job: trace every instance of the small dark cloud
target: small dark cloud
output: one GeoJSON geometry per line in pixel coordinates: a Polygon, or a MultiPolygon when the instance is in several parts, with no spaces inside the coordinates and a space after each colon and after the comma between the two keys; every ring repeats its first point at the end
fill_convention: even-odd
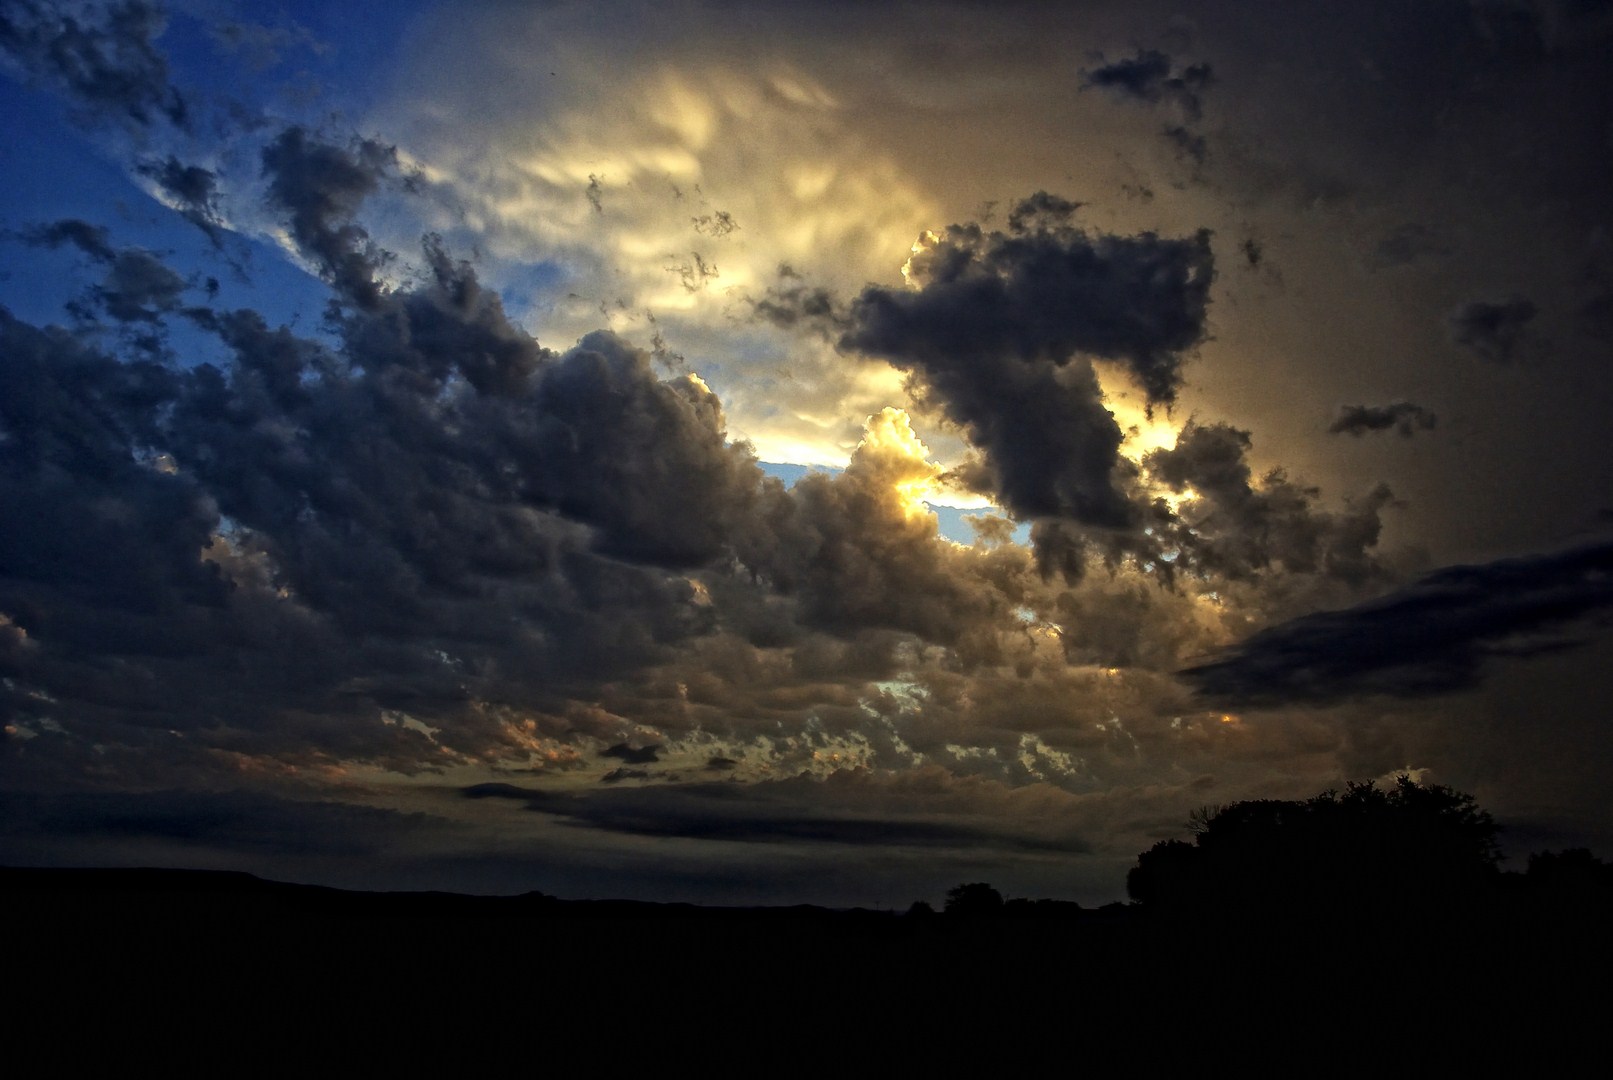
{"type": "Polygon", "coordinates": [[[660,745],[651,745],[635,748],[626,743],[619,743],[600,752],[600,756],[619,759],[629,764],[646,764],[655,763],[660,760],[660,745]]]}
{"type": "Polygon", "coordinates": [[[588,183],[584,193],[595,214],[603,214],[602,197],[602,186],[601,177],[591,173],[588,178],[588,183]]]}
{"type": "MultiPolygon", "coordinates": [[[[107,229],[74,219],[65,219],[21,233],[24,242],[51,248],[73,246],[107,267],[103,281],[89,290],[90,300],[118,322],[155,324],[162,315],[176,310],[187,283],[155,254],[139,248],[114,248],[107,229]]],[[[87,315],[84,305],[75,303],[74,309],[87,315]]]]}
{"type": "Polygon", "coordinates": [[[624,767],[618,767],[602,776],[600,782],[606,784],[615,784],[625,780],[648,779],[650,774],[647,770],[624,767]]]}
{"type": "Polygon", "coordinates": [[[218,177],[214,172],[200,166],[184,164],[174,157],[170,156],[161,161],[144,162],[137,171],[153,180],[177,205],[180,213],[195,226],[203,231],[216,246],[220,246],[223,228],[218,209],[218,177]]]}
{"type": "Polygon", "coordinates": [[[190,125],[187,102],[170,83],[166,60],[154,43],[166,27],[166,17],[160,7],[137,0],[69,5],[23,0],[9,0],[0,11],[0,47],[36,79],[62,87],[88,118],[110,118],[145,129],[161,118],[184,130],[190,125]]]}
{"type": "Polygon", "coordinates": [[[153,254],[139,249],[124,249],[114,259],[103,282],[95,288],[95,295],[111,317],[121,322],[138,322],[155,323],[161,315],[176,309],[186,285],[184,280],[153,254]]]}
{"type": "Polygon", "coordinates": [[[1083,72],[1083,86],[1102,89],[1121,99],[1146,104],[1169,102],[1178,106],[1187,120],[1196,121],[1202,114],[1202,92],[1214,81],[1211,66],[1203,63],[1176,68],[1170,56],[1155,50],[1138,50],[1134,56],[1113,61],[1083,72]]]}
{"type": "Polygon", "coordinates": [[[1180,673],[1202,696],[1216,701],[1250,705],[1293,703],[1325,704],[1371,694],[1414,697],[1465,689],[1481,682],[1486,663],[1496,657],[1533,655],[1575,647],[1585,639],[1584,621],[1613,609],[1613,544],[1603,543],[1558,553],[1446,568],[1374,601],[1343,610],[1309,614],[1258,632],[1216,659],[1180,673]]]}
{"type": "Polygon", "coordinates": [[[1201,166],[1208,157],[1208,144],[1203,135],[1194,130],[1203,115],[1203,94],[1213,81],[1212,68],[1206,63],[1177,67],[1169,55],[1155,50],[1138,50],[1134,56],[1104,63],[1082,73],[1083,87],[1100,89],[1121,100],[1151,106],[1163,104],[1173,106],[1179,120],[1164,125],[1161,132],[1181,157],[1201,166]]]}
{"type": "Polygon", "coordinates": [[[708,759],[704,769],[708,771],[722,772],[731,770],[737,767],[738,760],[720,755],[714,755],[708,759]]]}
{"type": "Polygon", "coordinates": [[[1403,437],[1409,438],[1419,430],[1433,430],[1437,423],[1436,414],[1422,406],[1411,402],[1401,401],[1378,406],[1352,405],[1341,407],[1338,415],[1328,428],[1330,434],[1346,433],[1358,437],[1366,433],[1394,429],[1403,437]]]}
{"type": "Polygon", "coordinates": [[[1515,296],[1499,302],[1477,301],[1469,302],[1452,314],[1450,323],[1453,340],[1485,360],[1500,364],[1508,363],[1514,358],[1529,324],[1538,314],[1537,306],[1526,298],[1515,296]]]}
{"type": "Polygon", "coordinates": [[[25,242],[54,249],[64,246],[71,246],[100,261],[109,262],[115,258],[116,252],[110,242],[110,234],[106,228],[75,219],[65,219],[26,230],[20,236],[25,242]]]}
{"type": "Polygon", "coordinates": [[[755,318],[785,330],[810,329],[826,336],[837,336],[849,327],[849,316],[844,302],[825,287],[809,285],[796,270],[782,263],[778,270],[778,283],[768,287],[762,298],[750,301],[755,318]]]}

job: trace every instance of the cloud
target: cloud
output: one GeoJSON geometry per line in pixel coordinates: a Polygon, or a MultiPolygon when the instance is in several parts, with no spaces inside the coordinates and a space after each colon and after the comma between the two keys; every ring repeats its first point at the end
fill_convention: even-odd
{"type": "Polygon", "coordinates": [[[1173,492],[1190,495],[1169,518],[1155,523],[1155,535],[1179,553],[1173,565],[1240,579],[1278,566],[1288,573],[1318,575],[1358,585],[1387,577],[1387,570],[1372,554],[1381,533],[1381,512],[1394,501],[1390,490],[1382,484],[1338,513],[1318,506],[1318,491],[1293,481],[1279,468],[1256,480],[1247,456],[1252,443],[1250,433],[1228,425],[1188,422],[1173,447],[1153,451],[1143,459],[1147,474],[1173,492]]]}
{"type": "Polygon", "coordinates": [[[108,267],[102,283],[90,291],[90,297],[118,322],[156,324],[162,315],[177,310],[188,283],[152,253],[138,248],[116,249],[111,245],[107,229],[75,219],[66,219],[23,232],[25,242],[51,248],[71,245],[108,267]]]}
{"type": "Polygon", "coordinates": [[[1453,340],[1485,360],[1499,364],[1511,362],[1523,339],[1528,325],[1538,314],[1537,306],[1526,298],[1515,296],[1500,302],[1473,301],[1464,305],[1451,315],[1450,324],[1453,340]]]}
{"type": "Polygon", "coordinates": [[[1378,599],[1352,608],[1306,615],[1256,633],[1218,658],[1181,672],[1200,695],[1216,701],[1267,706],[1290,702],[1324,704],[1372,694],[1412,697],[1450,692],[1477,685],[1493,657],[1527,656],[1570,648],[1584,640],[1583,623],[1613,607],[1613,545],[1598,544],[1561,552],[1443,569],[1378,599]]]}
{"type": "MultiPolygon", "coordinates": [[[[182,369],[110,357],[91,344],[96,331],[39,330],[5,314],[3,482],[8,503],[33,508],[1,529],[0,608],[32,645],[7,655],[8,713],[35,729],[73,733],[49,744],[71,756],[80,737],[131,749],[149,741],[140,726],[158,711],[175,731],[207,726],[207,716],[231,715],[231,751],[274,754],[301,742],[310,754],[375,754],[406,770],[441,753],[515,752],[527,739],[491,702],[564,705],[564,684],[644,665],[669,644],[712,629],[689,579],[657,567],[694,565],[717,557],[762,478],[746,448],[726,446],[717,399],[694,378],[658,381],[646,356],[605,333],[556,358],[509,321],[469,268],[427,242],[428,279],[394,292],[343,258],[367,242],[348,216],[372,185],[363,152],[315,145],[301,135],[277,140],[270,197],[292,216],[299,239],[336,267],[342,308],[334,344],[301,338],[250,311],[186,310],[183,315],[220,343],[230,363],[182,369]],[[435,724],[390,732],[399,710],[435,724]],[[99,665],[122,656],[116,678],[99,665]]],[[[69,221],[39,232],[40,242],[71,243],[111,266],[105,306],[114,319],[166,315],[179,279],[130,272],[162,265],[146,252],[134,263],[100,229],[69,221]]]]}
{"type": "Polygon", "coordinates": [[[146,792],[10,792],[0,796],[0,837],[14,842],[45,840],[55,846],[113,843],[135,851],[170,842],[192,849],[222,851],[236,855],[315,856],[358,858],[375,856],[410,832],[447,823],[418,813],[410,814],[340,802],[296,800],[245,791],[206,792],[169,789],[146,792]]]}
{"type": "Polygon", "coordinates": [[[185,100],[169,81],[167,63],[154,41],[164,32],[166,19],[159,7],[136,0],[76,5],[72,11],[63,11],[59,5],[28,0],[12,0],[0,16],[0,48],[35,79],[54,84],[85,110],[86,117],[111,117],[144,129],[162,118],[181,129],[189,127],[189,110],[185,100]]]}
{"type": "Polygon", "coordinates": [[[144,162],[137,168],[140,173],[155,181],[162,192],[175,206],[184,218],[203,231],[216,246],[221,246],[224,228],[219,209],[219,177],[215,172],[197,165],[186,165],[170,154],[165,159],[144,162]]]}
{"type": "Polygon", "coordinates": [[[1000,587],[1004,579],[1012,580],[1017,555],[1007,550],[988,555],[941,542],[934,516],[916,502],[925,485],[935,482],[941,474],[901,411],[888,408],[870,420],[864,436],[846,469],[837,476],[814,474],[803,477],[788,494],[770,485],[757,523],[762,527],[739,550],[741,561],[774,589],[799,603],[799,619],[810,627],[844,635],[870,628],[909,631],[928,640],[951,645],[966,640],[978,626],[1007,619],[1013,593],[1000,587]]]}
{"type": "MultiPolygon", "coordinates": [[[[643,723],[679,729],[703,693],[785,701],[775,716],[827,715],[826,701],[860,724],[855,689],[900,663],[902,634],[945,644],[978,661],[992,657],[997,627],[1011,625],[1028,560],[1016,548],[990,552],[946,544],[916,496],[941,473],[898,410],[878,415],[846,471],[786,488],[763,475],[747,446],[727,440],[721,403],[697,376],[657,377],[648,354],[603,331],[556,355],[511,322],[471,269],[428,236],[425,273],[394,289],[343,257],[370,243],[353,218],[372,183],[361,150],[317,144],[304,134],[275,140],[270,196],[307,248],[338,268],[327,336],[306,339],[246,308],[179,307],[148,289],[150,319],[179,318],[213,339],[222,359],[185,368],[111,355],[91,312],[76,330],[39,329],[5,313],[0,486],[8,503],[32,508],[0,529],[6,716],[32,757],[70,774],[93,752],[156,773],[223,763],[364,761],[404,773],[470,759],[566,763],[569,743],[645,747],[643,723]],[[737,671],[703,691],[723,650],[750,663],[788,646],[782,679],[747,687],[737,671]],[[695,689],[694,700],[660,692],[661,678],[695,689]],[[590,705],[612,679],[615,714],[590,705]]],[[[37,232],[40,242],[74,245],[117,270],[127,258],[102,228],[64,221],[37,232]]],[[[134,303],[132,278],[117,296],[134,303]]]]}
{"type": "Polygon", "coordinates": [[[658,762],[660,758],[660,746],[650,745],[636,748],[624,743],[618,743],[600,752],[600,756],[619,759],[629,764],[648,764],[658,762]]]}
{"type": "MultiPolygon", "coordinates": [[[[966,5],[918,22],[882,10],[758,12],[630,3],[603,20],[595,7],[501,5],[423,12],[388,75],[354,63],[315,65],[324,97],[275,109],[333,115],[357,86],[379,137],[353,140],[220,107],[181,139],[155,96],[140,115],[103,98],[96,137],[160,203],[117,218],[56,221],[31,235],[76,256],[22,255],[84,275],[67,328],[43,326],[15,265],[17,313],[0,316],[0,504],[29,509],[0,522],[0,777],[42,789],[249,790],[437,809],[474,826],[485,859],[524,874],[592,874],[598,889],[839,889],[846,880],[1023,873],[1039,890],[1107,876],[1203,800],[1310,791],[1363,771],[1469,763],[1538,733],[1504,735],[1504,699],[1471,751],[1450,749],[1471,717],[1408,689],[1484,675],[1487,656],[1556,649],[1601,609],[1441,648],[1413,640],[1385,660],[1354,637],[1320,645],[1312,682],[1260,651],[1322,608],[1342,619],[1405,580],[1391,535],[1457,549],[1508,516],[1422,506],[1394,525],[1388,486],[1339,502],[1272,463],[1297,458],[1330,489],[1355,467],[1298,445],[1349,389],[1311,376],[1324,366],[1355,386],[1379,385],[1393,357],[1349,351],[1400,324],[1388,307],[1360,306],[1351,276],[1317,277],[1355,239],[1372,268],[1423,263],[1395,281],[1403,315],[1466,297],[1521,218],[1489,232],[1462,223],[1476,205],[1531,207],[1561,264],[1557,187],[1606,170],[1511,170],[1518,145],[1563,150],[1562,128],[1527,128],[1525,64],[1464,66],[1432,16],[1350,23],[1304,59],[1282,52],[1314,11],[1197,31],[1221,78],[1143,49],[1085,74],[1097,93],[1071,95],[1069,59],[1100,41],[1150,40],[1136,24],[1027,3],[1008,18],[966,5]],[[200,302],[196,259],[219,260],[190,231],[244,230],[286,248],[331,290],[288,327],[230,283],[200,302]],[[1004,508],[971,546],[949,543],[925,503],[967,488],[1004,508]],[[508,802],[444,795],[432,774],[522,781],[508,802]],[[1257,274],[1215,282],[1210,236],[1213,227],[1257,274]],[[1068,187],[966,217],[969,208],[1066,173],[1068,187]],[[763,472],[763,458],[834,465],[786,485],[763,472]],[[1214,106],[1214,185],[1168,182],[1205,155],[1214,106]],[[1307,195],[1354,191],[1372,204],[1319,215],[1307,195]],[[1433,283],[1457,261],[1431,259],[1454,236],[1475,279],[1433,283]],[[1289,294],[1258,287],[1280,240],[1289,294]],[[1236,716],[1242,701],[1329,705],[1236,716]]],[[[199,798],[85,812],[76,852],[98,835],[133,837],[142,852],[289,852],[322,818],[244,802],[235,813],[199,798]]],[[[1538,327],[1498,301],[1469,320],[1474,353],[1520,356],[1538,327]]],[[[1424,431],[1428,410],[1382,397],[1337,413],[1336,432],[1424,431]]],[[[1570,422],[1549,433],[1495,425],[1515,467],[1589,431],[1570,422]]],[[[361,816],[308,856],[371,855],[390,826],[361,816]]],[[[42,850],[68,834],[8,804],[24,823],[6,850],[42,850]]],[[[223,30],[270,64],[298,35],[223,30]]],[[[1545,296],[1600,297],[1554,288],[1543,252],[1512,265],[1545,296]]],[[[1500,583],[1432,630],[1528,593],[1500,583]]],[[[1599,114],[1560,108],[1593,158],[1599,114]]],[[[93,103],[47,65],[31,73],[87,111],[93,103]]],[[[1590,102],[1588,62],[1550,100],[1590,102]]],[[[157,47],[159,26],[134,21],[129,44],[157,47]]],[[[1557,661],[1507,667],[1547,680],[1557,661]]],[[[1559,473],[1581,494],[1593,469],[1559,473]]]]}
{"type": "Polygon", "coordinates": [[[920,378],[924,391],[983,453],[982,478],[1008,511],[1023,518],[1058,517],[1089,525],[1123,527],[1132,523],[1133,513],[1121,490],[1120,430],[1103,401],[1092,360],[1113,361],[1132,374],[1153,404],[1170,404],[1176,398],[1184,355],[1203,339],[1213,262],[1207,233],[1184,239],[1093,234],[1068,223],[1074,204],[1033,199],[1011,212],[1009,232],[987,232],[977,225],[956,225],[922,240],[906,271],[912,290],[868,286],[853,302],[842,347],[885,357],[920,378]]]}
{"type": "Polygon", "coordinates": [[[1179,156],[1202,167],[1208,156],[1208,140],[1194,128],[1202,118],[1202,94],[1214,80],[1210,64],[1202,63],[1176,69],[1171,57],[1158,51],[1139,49],[1134,56],[1108,62],[1082,73],[1082,89],[1098,88],[1120,100],[1149,105],[1170,104],[1181,120],[1165,124],[1161,132],[1179,156]]]}
{"type": "Polygon", "coordinates": [[[1179,107],[1187,121],[1197,121],[1202,113],[1201,94],[1212,83],[1212,70],[1209,64],[1201,63],[1178,69],[1169,56],[1158,51],[1139,49],[1132,57],[1111,61],[1083,72],[1083,86],[1105,90],[1118,98],[1148,104],[1169,102],[1179,107]]]}
{"type": "Polygon", "coordinates": [[[352,219],[364,200],[378,190],[384,177],[396,164],[395,150],[372,140],[357,139],[344,148],[313,137],[299,126],[286,127],[261,153],[271,206],[287,214],[292,238],[342,296],[361,308],[371,309],[379,303],[380,287],[374,276],[384,260],[363,228],[352,219]]]}
{"type": "Polygon", "coordinates": [[[1346,433],[1358,437],[1368,432],[1383,431],[1393,428],[1403,437],[1409,438],[1418,430],[1433,430],[1437,423],[1437,415],[1422,406],[1411,402],[1401,401],[1379,406],[1358,405],[1342,406],[1337,417],[1327,429],[1330,434],[1346,433]]]}
{"type": "Polygon", "coordinates": [[[30,243],[53,248],[70,245],[99,261],[110,262],[117,256],[110,242],[107,228],[75,219],[64,219],[28,230],[23,235],[23,239],[30,243]]]}
{"type": "Polygon", "coordinates": [[[996,849],[1004,851],[1082,853],[1091,846],[1065,829],[1051,829],[1043,836],[1027,836],[957,814],[893,813],[884,781],[855,774],[839,774],[827,781],[796,779],[745,784],[722,781],[687,783],[675,787],[645,786],[562,794],[504,784],[483,784],[464,788],[461,794],[470,799],[506,799],[521,802],[528,811],[557,817],[577,826],[623,835],[748,844],[827,844],[851,847],[996,849]],[[825,803],[845,807],[835,812],[824,812],[825,803]]]}

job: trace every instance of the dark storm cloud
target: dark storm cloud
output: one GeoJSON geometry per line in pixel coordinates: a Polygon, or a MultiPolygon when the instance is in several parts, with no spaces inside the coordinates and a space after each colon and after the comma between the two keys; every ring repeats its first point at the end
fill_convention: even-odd
{"type": "Polygon", "coordinates": [[[1040,838],[942,820],[897,815],[859,816],[856,812],[822,813],[820,790],[833,788],[807,778],[746,784],[719,781],[673,785],[652,785],[564,794],[525,789],[505,784],[482,784],[462,789],[462,794],[471,799],[509,799],[524,803],[527,810],[558,817],[578,826],[634,836],[765,844],[810,842],[853,846],[995,848],[1011,850],[1080,853],[1089,847],[1074,837],[1040,838]]]}
{"type": "Polygon", "coordinates": [[[1083,85],[1107,91],[1120,98],[1147,104],[1155,104],[1168,101],[1178,106],[1187,120],[1198,120],[1202,112],[1201,94],[1212,82],[1212,70],[1209,64],[1200,63],[1177,69],[1168,55],[1154,50],[1139,50],[1134,56],[1106,63],[1083,73],[1083,85]]]}
{"type": "Polygon", "coordinates": [[[59,86],[91,116],[110,116],[145,128],[161,116],[182,129],[188,125],[188,109],[185,101],[169,81],[166,61],[154,43],[166,26],[160,7],[135,0],[78,5],[72,12],[63,11],[60,5],[29,0],[10,0],[0,11],[0,48],[34,78],[59,86]]]}
{"type": "Polygon", "coordinates": [[[1411,402],[1401,401],[1379,406],[1353,405],[1341,407],[1338,415],[1328,428],[1330,434],[1346,433],[1358,437],[1366,433],[1394,429],[1403,437],[1411,437],[1418,430],[1433,430],[1437,423],[1437,415],[1422,406],[1411,402]]]}
{"type": "MultiPolygon", "coordinates": [[[[813,692],[844,699],[845,724],[864,717],[840,682],[885,676],[904,632],[956,647],[970,662],[992,660],[992,629],[1018,603],[1027,559],[1016,549],[979,553],[939,542],[933,518],[904,503],[895,485],[932,474],[890,414],[840,476],[808,478],[793,493],[763,475],[745,444],[729,445],[718,399],[696,377],[657,378],[649,354],[602,332],[557,357],[512,323],[470,266],[427,237],[424,273],[400,289],[377,282],[368,234],[352,219],[380,172],[374,145],[330,146],[301,133],[279,137],[267,157],[272,203],[293,218],[293,234],[338,288],[325,339],[304,338],[249,311],[175,306],[179,278],[126,274],[103,306],[116,317],[182,318],[217,341],[227,359],[181,368],[109,355],[98,325],[44,331],[5,316],[0,486],[7,505],[31,507],[0,526],[0,607],[9,749],[69,777],[95,757],[159,777],[230,761],[359,759],[408,773],[447,760],[525,754],[532,740],[590,738],[623,747],[625,720],[575,707],[573,694],[596,700],[603,681],[625,679],[618,704],[648,722],[676,722],[682,705],[653,693],[637,702],[631,679],[654,669],[688,682],[678,651],[719,633],[795,648],[790,669],[809,687],[776,688],[793,718],[813,692]],[[859,643],[839,652],[818,643],[825,632],[859,643]]],[[[38,232],[37,242],[74,245],[118,274],[129,256],[93,225],[67,221],[38,232]]],[[[642,748],[625,765],[647,764],[654,751],[642,748]]]]}
{"type": "Polygon", "coordinates": [[[1537,315],[1536,304],[1525,298],[1515,296],[1500,302],[1478,301],[1469,302],[1452,314],[1450,321],[1453,340],[1487,361],[1504,364],[1512,360],[1528,325],[1537,315]]]}
{"type": "Polygon", "coordinates": [[[985,454],[983,470],[991,489],[1016,517],[1064,517],[1086,525],[1126,526],[1134,515],[1116,480],[1122,434],[1105,406],[1091,359],[1109,360],[1125,367],[1144,389],[1151,404],[1174,402],[1184,354],[1202,340],[1213,265],[1208,233],[1172,240],[1149,233],[1128,237],[1088,233],[1067,223],[1071,204],[1039,195],[1011,214],[1009,232],[986,232],[977,225],[953,225],[911,260],[910,279],[916,291],[869,286],[854,300],[842,346],[882,356],[921,377],[924,390],[985,454]]]}
{"type": "Polygon", "coordinates": [[[663,382],[654,377],[650,355],[603,331],[589,336],[550,368],[536,386],[534,400],[542,418],[533,423],[516,413],[501,429],[503,448],[519,465],[527,497],[596,527],[600,551],[625,558],[668,567],[695,567],[716,558],[750,512],[762,475],[744,451],[727,446],[720,403],[711,391],[690,376],[663,382]]]}
{"type": "MultiPolygon", "coordinates": [[[[336,148],[292,131],[265,154],[273,203],[292,217],[294,238],[322,263],[339,291],[334,347],[270,327],[255,312],[187,309],[181,314],[224,346],[230,361],[183,370],[109,356],[73,332],[36,329],[5,314],[0,487],[7,505],[31,507],[0,527],[0,613],[6,617],[6,715],[34,734],[33,758],[69,762],[92,743],[141,750],[152,766],[188,751],[156,730],[200,731],[229,720],[212,748],[247,754],[356,755],[408,770],[444,751],[478,753],[526,739],[498,717],[503,701],[564,708],[564,688],[665,658],[668,646],[713,628],[689,580],[657,568],[717,558],[762,477],[746,447],[727,447],[716,397],[691,377],[660,382],[647,355],[604,333],[555,358],[505,317],[497,298],[433,239],[424,247],[430,275],[411,289],[389,290],[375,281],[367,234],[350,218],[375,184],[384,153],[370,143],[336,148]],[[431,719],[440,734],[402,727],[391,710],[431,719]]],[[[70,221],[37,231],[36,242],[74,245],[110,267],[102,305],[117,319],[166,315],[182,282],[150,254],[118,251],[101,229],[70,221]]]]}
{"type": "Polygon", "coordinates": [[[1185,670],[1181,675],[1208,699],[1238,704],[1273,705],[1289,702],[1324,704],[1372,694],[1410,697],[1456,691],[1478,684],[1491,658],[1531,655],[1573,647],[1587,638],[1586,619],[1602,618],[1613,605],[1613,544],[1604,543],[1558,553],[1446,568],[1376,600],[1347,609],[1307,615],[1261,631],[1210,662],[1185,670]]]}
{"type": "Polygon", "coordinates": [[[262,168],[269,181],[270,204],[287,214],[292,237],[305,254],[314,259],[327,279],[349,301],[366,310],[379,304],[381,288],[374,275],[384,260],[363,228],[352,219],[362,202],[379,189],[382,180],[396,164],[395,150],[372,140],[354,140],[350,147],[339,147],[314,137],[295,125],[282,131],[262,152],[262,168]]]}
{"type": "MultiPolygon", "coordinates": [[[[552,419],[529,397],[516,402],[466,391],[444,399],[347,366],[344,358],[237,311],[214,316],[211,326],[236,356],[228,372],[205,366],[186,372],[105,357],[64,331],[40,331],[5,317],[0,496],[30,513],[7,516],[0,534],[0,609],[27,639],[4,654],[11,716],[31,726],[116,747],[148,743],[163,731],[205,730],[228,717],[227,731],[208,740],[240,752],[371,755],[406,769],[449,748],[477,753],[514,735],[476,701],[554,702],[563,685],[630,669],[709,625],[687,580],[591,553],[591,529],[524,496],[521,470],[500,447],[504,439],[539,438],[552,419]],[[438,737],[385,727],[389,708],[429,718],[444,728],[438,737]]],[[[72,752],[61,735],[44,733],[32,753],[72,752]]],[[[186,748],[172,739],[148,750],[151,762],[186,748]]],[[[642,447],[655,437],[676,433],[640,428],[642,447]]]]}

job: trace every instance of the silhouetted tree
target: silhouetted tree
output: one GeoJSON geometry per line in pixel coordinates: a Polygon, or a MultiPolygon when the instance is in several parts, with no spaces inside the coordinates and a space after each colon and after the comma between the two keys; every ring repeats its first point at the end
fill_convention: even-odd
{"type": "Polygon", "coordinates": [[[1574,848],[1556,852],[1540,852],[1529,855],[1526,878],[1533,885],[1555,890],[1613,890],[1613,867],[1596,857],[1587,848],[1574,848]]]}
{"type": "Polygon", "coordinates": [[[1131,898],[1151,907],[1274,910],[1327,907],[1379,911],[1445,904],[1495,878],[1498,863],[1497,824],[1467,795],[1439,785],[1423,787],[1403,775],[1387,790],[1370,783],[1350,783],[1342,795],[1330,790],[1305,801],[1250,800],[1199,814],[1192,824],[1195,842],[1163,841],[1141,855],[1127,882],[1131,898]]]}
{"type": "Polygon", "coordinates": [[[957,885],[948,891],[944,907],[945,914],[949,916],[982,916],[1000,914],[1004,905],[1003,896],[988,883],[970,883],[957,885]]]}

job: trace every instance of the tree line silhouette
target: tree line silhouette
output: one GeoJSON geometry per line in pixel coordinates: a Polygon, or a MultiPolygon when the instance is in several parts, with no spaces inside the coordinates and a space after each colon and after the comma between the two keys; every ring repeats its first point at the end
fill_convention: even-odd
{"type": "MultiPolygon", "coordinates": [[[[1343,792],[1328,790],[1305,800],[1251,800],[1193,811],[1187,824],[1193,839],[1164,839],[1140,854],[1125,883],[1134,909],[1171,915],[1239,916],[1267,920],[1280,917],[1325,915],[1357,922],[1448,915],[1510,898],[1591,905],[1613,899],[1613,868],[1583,848],[1532,854],[1525,874],[1502,872],[1498,838],[1502,828],[1470,795],[1442,785],[1422,785],[1404,775],[1385,788],[1372,781],[1348,783],[1343,792]]],[[[948,892],[943,912],[949,917],[972,918],[1009,914],[1052,913],[1051,904],[1066,913],[1076,905],[1051,901],[1006,900],[988,883],[959,884],[948,892]]],[[[909,914],[935,914],[921,901],[909,914]]]]}

